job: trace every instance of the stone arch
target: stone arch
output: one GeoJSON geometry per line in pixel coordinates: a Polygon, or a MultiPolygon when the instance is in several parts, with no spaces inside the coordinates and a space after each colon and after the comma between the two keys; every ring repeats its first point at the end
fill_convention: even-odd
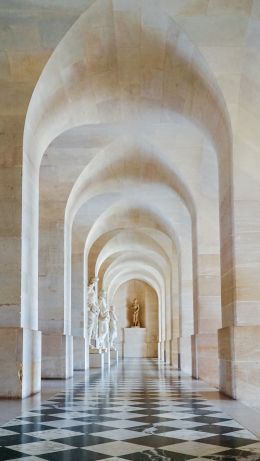
{"type": "MultiPolygon", "coordinates": [[[[122,51],[122,63],[126,55],[125,43],[113,18],[118,18],[117,10],[113,11],[113,4],[107,0],[97,0],[72,28],[57,48],[43,72],[34,92],[27,114],[24,135],[23,184],[22,251],[21,326],[37,330],[38,324],[37,291],[38,203],[38,175],[41,158],[50,142],[63,132],[74,126],[110,124],[111,120],[111,106],[119,110],[113,114],[112,122],[116,125],[116,136],[130,123],[133,127],[133,132],[138,134],[140,129],[147,124],[154,125],[172,121],[176,112],[180,113],[198,125],[214,143],[219,161],[219,174],[221,187],[220,206],[222,273],[222,294],[223,320],[228,317],[227,311],[233,311],[233,292],[232,189],[231,166],[232,143],[229,120],[222,95],[200,54],[175,23],[158,10],[161,25],[159,34],[154,33],[154,53],[148,53],[142,85],[150,97],[140,94],[130,94],[130,88],[139,74],[140,66],[135,68],[130,81],[124,81],[124,72],[126,67],[123,63],[120,69],[118,86],[113,84],[115,74],[118,70],[117,64],[111,51],[117,49],[118,42],[122,51]],[[156,48],[161,50],[163,45],[165,60],[161,73],[164,85],[159,97],[154,94],[151,76],[155,75],[156,48]],[[99,88],[93,89],[93,73],[97,64],[96,55],[104,50],[101,66],[107,65],[111,66],[109,79],[99,80],[99,88]],[[86,34],[93,33],[92,25],[105,27],[107,33],[103,36],[100,32],[95,51],[88,48],[86,61],[83,48],[86,34]],[[137,116],[138,124],[132,123],[137,116]],[[118,97],[117,88],[122,90],[118,97]],[[30,293],[28,287],[35,287],[30,293]],[[71,53],[73,46],[75,54],[71,53]]],[[[147,0],[142,3],[141,10],[135,11],[136,17],[135,27],[143,23],[140,33],[141,44],[147,43],[147,28],[153,28],[149,21],[148,11],[153,5],[147,0]]],[[[134,37],[129,48],[134,49],[134,37]]],[[[121,12],[120,16],[127,17],[127,12],[121,12]]],[[[138,56],[142,58],[142,46],[138,56]]]]}
{"type": "MultiPolygon", "coordinates": [[[[24,267],[22,285],[22,324],[37,325],[37,301],[28,297],[26,277],[32,277],[32,282],[36,282],[34,272],[26,268],[27,262],[32,262],[31,268],[35,267],[36,260],[37,234],[36,224],[37,220],[37,186],[35,190],[35,199],[29,203],[30,187],[35,187],[41,157],[49,143],[62,132],[71,127],[85,123],[94,124],[106,121],[105,112],[97,118],[93,103],[93,94],[73,94],[73,88],[83,89],[88,87],[90,70],[95,64],[94,53],[82,67],[79,63],[84,56],[70,56],[72,43],[82,44],[78,48],[78,53],[82,52],[84,30],[89,32],[90,24],[104,24],[104,20],[114,28],[112,4],[107,0],[101,4],[99,0],[81,17],[67,34],[50,59],[35,89],[27,114],[24,136],[24,172],[23,195],[23,250],[22,259],[24,267]],[[86,95],[91,112],[79,110],[82,99],[86,101],[86,95]],[[66,68],[64,79],[60,79],[62,68],[66,68]],[[30,242],[27,236],[31,231],[34,235],[30,242]],[[48,113],[48,119],[43,115],[48,113]],[[75,103],[72,111],[73,99],[75,103]],[[89,115],[95,113],[94,118],[89,115]]],[[[165,38],[165,28],[167,23],[168,40],[165,44],[165,64],[162,70],[170,78],[166,79],[165,90],[160,100],[152,100],[154,113],[153,122],[161,122],[161,113],[158,109],[167,96],[168,106],[164,111],[169,120],[174,112],[180,112],[200,125],[213,140],[220,156],[220,178],[225,201],[229,203],[229,189],[224,185],[230,182],[230,125],[222,95],[200,54],[187,39],[184,34],[172,20],[165,21],[165,15],[158,9],[158,17],[161,17],[163,25],[159,39],[155,36],[155,43],[162,43],[165,38]],[[192,59],[187,63],[187,50],[192,51],[192,59]],[[185,95],[186,104],[180,105],[181,94],[185,95]],[[183,39],[186,45],[185,53],[180,50],[183,39]],[[179,78],[183,85],[175,85],[179,78]],[[179,69],[177,73],[172,72],[174,68],[179,69]],[[224,160],[225,168],[221,167],[224,160]],[[218,147],[221,139],[221,149],[218,147]],[[175,91],[179,87],[179,94],[175,91]]],[[[137,100],[142,120],[151,112],[151,105],[148,109],[143,100],[137,100]]],[[[147,1],[141,11],[143,23],[146,24],[147,6],[151,2],[147,1]]],[[[154,69],[154,58],[149,54],[147,69],[154,69]]],[[[108,58],[111,50],[108,42],[104,49],[108,58]]],[[[105,90],[113,95],[116,90],[110,83],[110,87],[105,90]]],[[[115,33],[116,40],[120,42],[124,38],[115,33]]],[[[131,113],[126,112],[126,120],[131,119],[131,113]]],[[[140,35],[145,37],[145,25],[140,35]]],[[[114,122],[121,122],[122,118],[116,118],[114,122]]],[[[111,64],[113,69],[115,62],[112,58],[111,64]]],[[[137,23],[141,20],[137,13],[137,23]]],[[[99,89],[105,86],[103,81],[99,89]]],[[[132,104],[137,99],[130,99],[132,104]]],[[[120,85],[125,85],[123,80],[120,85]]]]}
{"type": "Polygon", "coordinates": [[[116,286],[120,285],[122,280],[126,281],[127,280],[134,277],[140,280],[144,281],[152,286],[156,292],[158,297],[158,310],[159,318],[158,316],[159,323],[158,327],[159,333],[159,338],[162,345],[164,341],[165,330],[163,322],[163,310],[165,303],[165,287],[163,278],[153,269],[148,266],[145,267],[141,262],[136,261],[127,266],[123,263],[120,267],[120,273],[108,272],[108,277],[105,281],[104,285],[105,289],[108,287],[108,298],[111,300],[114,295],[116,286]]]}

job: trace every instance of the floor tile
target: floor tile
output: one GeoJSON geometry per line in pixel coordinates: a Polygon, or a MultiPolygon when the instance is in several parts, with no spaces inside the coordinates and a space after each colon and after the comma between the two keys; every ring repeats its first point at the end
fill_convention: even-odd
{"type": "Polygon", "coordinates": [[[108,458],[103,458],[102,461],[124,461],[123,458],[119,457],[112,457],[108,458]]]}
{"type": "Polygon", "coordinates": [[[199,442],[195,441],[189,441],[187,442],[186,442],[170,446],[167,446],[167,451],[172,451],[176,453],[181,453],[190,455],[195,456],[206,456],[210,454],[217,453],[222,451],[226,451],[228,449],[225,447],[220,447],[215,445],[209,444],[203,444],[199,442]]]}
{"type": "Polygon", "coordinates": [[[253,434],[247,430],[236,430],[236,431],[225,433],[226,436],[230,436],[239,438],[243,438],[248,439],[257,440],[257,437],[253,434]]]}
{"type": "Polygon", "coordinates": [[[35,442],[35,438],[32,437],[27,435],[28,434],[22,434],[18,433],[14,435],[4,436],[0,437],[0,446],[9,446],[22,444],[31,443],[35,442]]]}
{"type": "Polygon", "coordinates": [[[113,442],[86,447],[88,451],[93,451],[107,455],[115,456],[120,456],[132,453],[139,452],[143,451],[148,449],[150,447],[138,445],[131,443],[123,441],[115,441],[113,442]]]}
{"type": "Polygon", "coordinates": [[[147,423],[146,423],[139,421],[134,421],[124,420],[126,421],[120,420],[116,421],[116,420],[114,421],[108,421],[104,423],[98,423],[101,424],[105,424],[103,425],[107,427],[118,428],[130,428],[134,427],[147,426],[147,423]]]}
{"type": "Polygon", "coordinates": [[[56,442],[63,444],[69,445],[72,447],[76,447],[80,448],[99,444],[103,444],[107,442],[110,442],[110,440],[100,436],[96,436],[89,434],[85,434],[83,435],[75,436],[56,439],[56,442]]]}
{"type": "Polygon", "coordinates": [[[220,461],[258,461],[260,460],[260,456],[256,454],[252,454],[252,452],[244,450],[238,449],[232,449],[221,453],[217,453],[213,455],[209,455],[207,458],[211,460],[220,461]]]}
{"type": "Polygon", "coordinates": [[[253,443],[253,439],[248,439],[237,437],[227,436],[229,435],[223,434],[219,434],[221,435],[217,435],[210,437],[198,440],[199,442],[209,444],[222,446],[221,447],[235,448],[244,446],[249,445],[253,443]]]}
{"type": "Polygon", "coordinates": [[[30,432],[28,435],[35,437],[39,439],[50,440],[65,438],[78,435],[82,435],[82,433],[80,432],[76,432],[64,429],[49,429],[47,430],[38,431],[34,432],[30,432]]]}
{"type": "Polygon", "coordinates": [[[203,430],[203,426],[207,425],[204,423],[188,421],[186,419],[182,419],[180,420],[167,421],[167,423],[158,423],[160,424],[156,425],[160,427],[167,426],[172,428],[181,429],[198,428],[199,430],[203,430]]]}
{"type": "Polygon", "coordinates": [[[1,427],[6,428],[7,428],[11,426],[17,426],[15,427],[26,425],[24,424],[29,424],[29,422],[24,422],[20,420],[16,419],[14,419],[6,423],[1,427]]]}
{"type": "Polygon", "coordinates": [[[19,460],[20,461],[22,458],[22,461],[42,461],[42,458],[36,457],[37,456],[32,456],[22,455],[25,457],[20,458],[16,458],[11,460],[11,461],[15,461],[19,460]]]}
{"type": "Polygon", "coordinates": [[[9,430],[4,428],[0,428],[0,438],[3,437],[12,435],[16,435],[17,433],[17,431],[12,430],[9,426],[9,430]]]}
{"type": "Polygon", "coordinates": [[[243,426],[236,421],[232,420],[227,420],[225,421],[218,422],[214,425],[218,426],[222,426],[235,428],[239,428],[243,429],[243,426]]]}
{"type": "Polygon", "coordinates": [[[71,449],[72,447],[64,444],[51,441],[40,441],[38,442],[30,443],[11,446],[10,448],[21,453],[32,455],[41,455],[47,453],[66,450],[71,449]]]}
{"type": "Polygon", "coordinates": [[[152,449],[139,453],[135,453],[124,456],[123,455],[123,459],[125,459],[133,461],[165,461],[165,460],[170,461],[184,461],[189,460],[194,458],[193,456],[189,455],[174,453],[166,450],[160,449],[152,449]]]}
{"type": "Polygon", "coordinates": [[[151,435],[149,436],[141,437],[134,439],[131,440],[132,443],[134,443],[147,446],[148,447],[158,448],[159,447],[164,447],[167,445],[171,445],[175,443],[180,443],[181,441],[180,439],[172,437],[173,438],[167,437],[165,437],[161,435],[151,435]]]}
{"type": "Polygon", "coordinates": [[[197,440],[203,438],[207,438],[209,437],[209,433],[199,431],[195,431],[187,429],[179,429],[181,430],[177,430],[163,433],[160,435],[167,437],[172,437],[183,440],[197,440]]]}
{"type": "Polygon", "coordinates": [[[240,446],[240,449],[243,450],[250,451],[251,453],[255,453],[260,454],[260,442],[256,442],[246,446],[240,446]]]}
{"type": "Polygon", "coordinates": [[[54,428],[70,428],[81,425],[86,425],[86,426],[90,424],[90,422],[84,422],[76,420],[70,420],[62,419],[60,420],[55,420],[47,423],[49,428],[53,427],[54,428]]]}
{"type": "Polygon", "coordinates": [[[25,455],[9,448],[10,447],[1,447],[0,445],[0,460],[3,461],[17,459],[21,459],[19,458],[25,457],[25,455]]]}
{"type": "MultiPolygon", "coordinates": [[[[113,430],[101,432],[92,433],[93,436],[99,436],[115,440],[125,440],[137,438],[137,432],[126,429],[115,429],[113,430]]],[[[144,434],[140,434],[140,437],[144,437],[145,436],[144,434]]]]}
{"type": "Polygon", "coordinates": [[[83,450],[79,448],[78,449],[68,450],[61,452],[50,453],[43,455],[41,455],[41,459],[43,459],[49,461],[93,461],[104,460],[104,455],[102,454],[92,452],[83,450]]]}

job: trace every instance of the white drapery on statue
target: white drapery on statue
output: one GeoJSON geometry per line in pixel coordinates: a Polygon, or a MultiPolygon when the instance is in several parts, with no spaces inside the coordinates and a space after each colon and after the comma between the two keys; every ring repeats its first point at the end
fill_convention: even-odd
{"type": "Polygon", "coordinates": [[[98,348],[103,350],[107,350],[109,347],[109,331],[110,315],[109,310],[107,304],[107,295],[106,291],[102,290],[99,297],[99,308],[98,329],[98,348]]]}
{"type": "Polygon", "coordinates": [[[88,311],[88,339],[89,347],[91,348],[95,348],[95,347],[92,343],[93,341],[97,342],[98,336],[98,327],[99,307],[97,297],[97,289],[98,277],[97,279],[96,277],[91,279],[89,284],[88,287],[88,297],[87,301],[88,311]]]}
{"type": "Polygon", "coordinates": [[[118,319],[115,313],[115,308],[111,304],[110,309],[110,318],[109,331],[110,345],[110,349],[115,351],[117,350],[116,341],[118,334],[118,328],[117,323],[118,325],[118,319]]]}

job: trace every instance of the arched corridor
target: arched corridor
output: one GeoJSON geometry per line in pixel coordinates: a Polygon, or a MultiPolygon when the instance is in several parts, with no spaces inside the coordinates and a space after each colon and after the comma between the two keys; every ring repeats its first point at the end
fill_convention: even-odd
{"type": "Polygon", "coordinates": [[[16,1],[2,0],[0,4],[0,132],[1,136],[0,191],[0,365],[0,399],[25,399],[42,392],[47,380],[70,380],[82,372],[86,399],[93,386],[86,379],[95,375],[102,385],[102,375],[111,369],[104,386],[110,389],[112,376],[120,388],[121,372],[129,376],[126,364],[139,358],[145,369],[136,380],[147,388],[150,400],[152,375],[160,388],[159,374],[165,370],[167,378],[161,377],[165,386],[178,388],[179,373],[190,387],[207,386],[238,402],[257,412],[260,408],[260,369],[259,210],[260,198],[259,115],[260,11],[257,0],[56,0],[16,1]]]}

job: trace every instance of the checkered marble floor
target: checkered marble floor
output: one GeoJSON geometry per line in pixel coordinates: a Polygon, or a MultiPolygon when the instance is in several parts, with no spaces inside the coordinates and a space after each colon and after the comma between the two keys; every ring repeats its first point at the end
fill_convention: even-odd
{"type": "Polygon", "coordinates": [[[206,400],[191,386],[191,381],[182,379],[176,371],[158,365],[156,361],[141,361],[129,360],[108,371],[102,376],[90,376],[88,381],[77,384],[44,403],[39,407],[9,422],[0,428],[0,460],[47,461],[85,461],[108,460],[156,461],[211,460],[224,461],[239,460],[260,461],[260,441],[251,433],[206,400]]]}

